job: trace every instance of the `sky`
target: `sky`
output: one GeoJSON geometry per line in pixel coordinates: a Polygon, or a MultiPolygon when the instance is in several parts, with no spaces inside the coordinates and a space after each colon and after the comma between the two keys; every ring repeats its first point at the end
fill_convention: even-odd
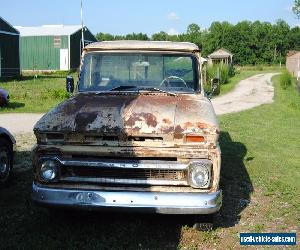
{"type": "MultiPolygon", "coordinates": [[[[196,23],[202,28],[208,28],[213,21],[227,21],[233,24],[243,20],[255,21],[256,20],[274,23],[278,19],[283,19],[292,27],[300,24],[291,10],[294,0],[252,0],[248,1],[242,0],[152,0],[148,1],[138,0],[83,0],[83,14],[84,24],[95,34],[99,32],[124,35],[133,32],[137,33],[141,32],[150,35],[160,31],[164,31],[170,34],[184,33],[188,25],[192,23],[196,23]]],[[[75,25],[80,24],[80,0],[0,0],[0,16],[14,26],[36,26],[54,24],[75,25]]]]}

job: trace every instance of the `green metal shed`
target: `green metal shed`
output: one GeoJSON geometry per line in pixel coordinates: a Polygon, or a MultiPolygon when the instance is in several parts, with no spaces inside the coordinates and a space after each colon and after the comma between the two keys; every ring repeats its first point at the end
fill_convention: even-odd
{"type": "MultiPolygon", "coordinates": [[[[29,27],[15,26],[20,32],[20,50],[21,70],[39,70],[48,71],[59,70],[75,70],[80,66],[81,46],[81,39],[82,33],[80,25],[43,25],[45,26],[33,27],[29,27]]],[[[97,41],[93,34],[89,31],[87,27],[84,27],[84,37],[85,45],[97,41]]]]}
{"type": "Polygon", "coordinates": [[[20,69],[19,46],[19,42],[20,36],[18,30],[17,30],[6,21],[2,18],[0,16],[0,77],[14,77],[20,75],[20,69]]]}

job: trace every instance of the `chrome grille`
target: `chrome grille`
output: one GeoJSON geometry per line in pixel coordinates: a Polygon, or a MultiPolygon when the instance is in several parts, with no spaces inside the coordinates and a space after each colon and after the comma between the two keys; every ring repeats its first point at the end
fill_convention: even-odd
{"type": "Polygon", "coordinates": [[[94,177],[122,179],[133,179],[146,180],[150,179],[155,180],[185,180],[186,176],[186,172],[182,170],[178,170],[146,169],[123,169],[117,168],[113,169],[105,168],[79,168],[77,167],[73,168],[67,167],[64,172],[63,176],[68,177],[66,176],[73,177],[71,176],[86,177],[94,177]]]}
{"type": "Polygon", "coordinates": [[[179,185],[184,186],[188,185],[188,178],[187,165],[176,161],[148,160],[122,160],[118,159],[110,160],[109,159],[101,160],[73,159],[75,158],[67,159],[62,159],[56,158],[56,160],[60,162],[61,166],[60,170],[61,177],[61,181],[72,182],[82,182],[105,183],[130,184],[162,185],[179,185]]]}

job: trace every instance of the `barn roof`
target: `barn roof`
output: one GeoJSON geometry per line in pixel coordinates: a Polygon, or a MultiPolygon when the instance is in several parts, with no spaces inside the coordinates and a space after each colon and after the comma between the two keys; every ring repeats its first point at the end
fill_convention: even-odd
{"type": "Polygon", "coordinates": [[[71,35],[81,29],[81,25],[45,25],[41,26],[27,27],[19,26],[15,26],[20,32],[21,37],[22,36],[61,36],[65,35],[67,36],[71,35]]]}
{"type": "Polygon", "coordinates": [[[19,35],[19,31],[16,29],[14,27],[1,17],[0,18],[0,33],[15,35],[19,35]]]}
{"type": "Polygon", "coordinates": [[[215,51],[207,57],[212,58],[225,58],[232,57],[233,55],[230,51],[224,48],[221,48],[215,51]]]}
{"type": "Polygon", "coordinates": [[[290,51],[288,51],[287,57],[291,57],[299,53],[300,53],[300,51],[292,50],[290,51]]]}

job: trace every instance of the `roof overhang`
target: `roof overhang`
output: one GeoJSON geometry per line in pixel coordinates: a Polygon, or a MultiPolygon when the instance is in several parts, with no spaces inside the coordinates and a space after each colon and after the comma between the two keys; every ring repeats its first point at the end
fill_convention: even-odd
{"type": "Polygon", "coordinates": [[[131,50],[152,51],[168,51],[191,52],[200,52],[200,50],[197,45],[193,44],[194,43],[182,42],[159,41],[130,41],[125,40],[121,41],[110,41],[96,42],[89,45],[85,47],[85,51],[89,51],[120,50],[131,50]]]}
{"type": "Polygon", "coordinates": [[[232,55],[212,55],[208,56],[208,58],[215,59],[219,59],[228,58],[232,57],[232,55]]]}
{"type": "MultiPolygon", "coordinates": [[[[14,26],[19,30],[21,38],[22,37],[41,36],[70,36],[75,33],[81,30],[81,25],[45,25],[41,26],[30,27],[14,26]]],[[[84,25],[84,29],[88,29],[85,27],[84,25]]]]}

